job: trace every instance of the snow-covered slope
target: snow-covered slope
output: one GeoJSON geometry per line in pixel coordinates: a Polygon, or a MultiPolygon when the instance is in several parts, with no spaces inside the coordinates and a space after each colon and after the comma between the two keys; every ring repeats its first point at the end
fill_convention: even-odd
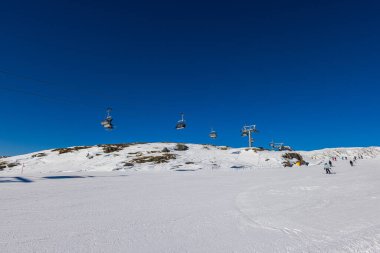
{"type": "MultiPolygon", "coordinates": [[[[221,169],[227,170],[236,169],[279,168],[283,167],[284,160],[281,155],[288,152],[260,151],[254,149],[218,147],[209,145],[187,144],[188,150],[180,151],[176,150],[176,143],[152,143],[140,144],[136,144],[121,144],[78,147],[74,147],[63,149],[47,150],[29,154],[5,158],[0,160],[3,164],[0,174],[39,173],[73,172],[90,171],[141,170],[149,171],[156,170],[169,170],[180,171],[185,170],[189,171],[221,169]]],[[[319,164],[333,157],[348,157],[348,159],[361,156],[366,159],[369,158],[374,158],[380,155],[380,147],[369,147],[367,148],[342,148],[326,149],[314,151],[304,151],[296,152],[302,155],[304,160],[308,162],[310,166],[319,164]]]]}
{"type": "Polygon", "coordinates": [[[282,168],[283,152],[259,151],[188,144],[189,149],[185,151],[175,151],[176,143],[152,143],[144,144],[92,147],[52,150],[1,159],[0,166],[6,167],[0,173],[0,253],[35,252],[151,252],[165,253],[188,252],[266,252],[380,252],[380,148],[349,148],[329,149],[299,153],[309,163],[308,167],[282,168]],[[328,176],[318,164],[336,156],[350,158],[364,156],[352,166],[345,160],[339,159],[333,162],[332,174],[328,176]]]}

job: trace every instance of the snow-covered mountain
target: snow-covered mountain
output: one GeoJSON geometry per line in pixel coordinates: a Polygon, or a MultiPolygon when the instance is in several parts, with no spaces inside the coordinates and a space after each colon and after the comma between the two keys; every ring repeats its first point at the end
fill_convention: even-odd
{"type": "MultiPolygon", "coordinates": [[[[190,171],[219,169],[226,170],[236,169],[281,168],[287,159],[283,157],[285,153],[298,153],[309,166],[317,165],[333,157],[351,159],[355,157],[372,158],[380,156],[380,147],[356,148],[334,148],[311,151],[273,151],[243,148],[233,148],[218,146],[194,144],[160,143],[131,143],[129,144],[115,144],[91,146],[81,146],[48,150],[23,155],[4,158],[0,159],[0,174],[37,173],[74,172],[93,171],[138,170],[152,171],[169,170],[178,171],[190,171]]],[[[293,159],[290,163],[296,163],[297,159],[293,159]]]]}
{"type": "Polygon", "coordinates": [[[75,147],[41,151],[34,153],[0,159],[0,217],[0,252],[226,252],[376,252],[380,252],[380,166],[380,148],[337,148],[312,151],[260,151],[256,149],[232,148],[193,144],[179,145],[175,143],[147,143],[75,147]],[[321,164],[336,156],[337,161],[333,160],[332,174],[326,174],[321,164]],[[352,167],[348,161],[356,156],[361,158],[352,167]]]}

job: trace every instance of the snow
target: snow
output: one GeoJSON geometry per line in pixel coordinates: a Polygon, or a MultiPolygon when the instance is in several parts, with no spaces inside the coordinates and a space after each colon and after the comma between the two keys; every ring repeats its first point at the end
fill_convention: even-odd
{"type": "MultiPolygon", "coordinates": [[[[4,169],[4,171],[0,171],[0,175],[6,174],[33,173],[47,173],[70,172],[128,170],[145,171],[196,170],[210,170],[214,169],[231,170],[232,166],[251,169],[268,168],[280,168],[284,160],[281,156],[289,151],[278,152],[270,151],[259,151],[243,148],[229,148],[217,147],[209,145],[186,144],[190,149],[186,151],[175,151],[176,143],[148,143],[144,144],[133,144],[117,152],[105,153],[102,147],[94,146],[63,154],[59,154],[58,151],[47,150],[29,154],[0,159],[4,162],[19,164],[17,166],[4,169]],[[124,162],[130,162],[135,158],[151,156],[161,156],[163,148],[168,148],[171,154],[176,154],[176,159],[170,160],[166,163],[155,164],[149,163],[135,163],[133,167],[124,166],[124,162]],[[46,156],[38,157],[32,156],[40,153],[42,153],[46,156]],[[93,157],[91,160],[87,156],[93,157]]],[[[365,158],[372,158],[380,155],[380,147],[370,147],[368,148],[346,148],[328,149],[313,151],[304,151],[298,152],[312,165],[321,163],[329,159],[334,156],[352,159],[356,156],[362,155],[365,158]]]]}
{"type": "MultiPolygon", "coordinates": [[[[346,148],[299,152],[311,165],[298,167],[282,167],[282,152],[233,149],[222,150],[218,147],[189,144],[188,151],[174,151],[174,143],[135,144],[116,153],[105,154],[99,146],[59,155],[56,151],[44,151],[48,156],[31,158],[31,154],[1,159],[9,163],[17,161],[20,165],[0,171],[0,246],[1,252],[380,252],[380,149],[375,147],[367,148],[346,148]],[[150,151],[160,151],[167,146],[178,158],[167,163],[157,164],[145,163],[125,168],[121,164],[136,157],[135,152],[142,152],[144,157],[150,151]],[[337,155],[351,157],[364,155],[352,168],[345,159],[333,162],[332,175],[324,175],[323,164],[328,158],[337,155]],[[95,156],[91,159],[86,158],[87,153],[95,156]]],[[[149,155],[162,155],[158,152],[149,155]]]]}

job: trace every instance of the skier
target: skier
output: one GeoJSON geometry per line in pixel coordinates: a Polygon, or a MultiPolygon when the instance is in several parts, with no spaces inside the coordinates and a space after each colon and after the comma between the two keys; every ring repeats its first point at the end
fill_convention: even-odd
{"type": "Polygon", "coordinates": [[[329,166],[332,167],[332,163],[330,159],[329,162],[329,166]]]}
{"type": "Polygon", "coordinates": [[[324,168],[326,172],[326,174],[331,174],[330,167],[328,163],[325,163],[324,166],[324,168]]]}
{"type": "Polygon", "coordinates": [[[354,161],[350,160],[350,165],[353,166],[353,162],[354,161]]]}

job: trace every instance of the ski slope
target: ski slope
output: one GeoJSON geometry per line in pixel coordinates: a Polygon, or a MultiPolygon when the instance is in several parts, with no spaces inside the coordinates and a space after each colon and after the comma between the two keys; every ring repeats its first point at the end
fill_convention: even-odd
{"type": "MultiPolygon", "coordinates": [[[[188,170],[192,171],[201,170],[231,170],[231,167],[243,169],[278,168],[282,168],[284,159],[281,156],[289,151],[276,152],[272,151],[257,151],[245,148],[235,148],[219,147],[210,145],[186,144],[189,149],[185,151],[175,151],[176,143],[147,143],[145,144],[133,143],[125,146],[109,145],[105,147],[121,148],[120,150],[109,152],[103,150],[105,146],[72,147],[72,151],[61,154],[56,150],[46,150],[24,155],[0,159],[0,161],[13,164],[15,166],[4,168],[0,173],[7,175],[26,173],[50,173],[73,172],[100,172],[120,170],[131,171],[177,171],[188,170]],[[168,155],[176,156],[162,163],[141,162],[135,162],[134,159],[157,157],[168,155]],[[166,153],[161,151],[165,148],[169,151],[166,153]],[[124,166],[127,163],[134,166],[124,166]]],[[[352,159],[361,155],[366,159],[380,156],[380,147],[370,147],[368,148],[344,148],[326,149],[314,151],[296,151],[311,165],[316,165],[324,162],[333,157],[348,157],[348,159],[352,159]]]]}
{"type": "MultiPolygon", "coordinates": [[[[99,146],[59,155],[55,152],[45,151],[49,155],[31,158],[32,154],[2,159],[8,162],[18,162],[24,166],[22,175],[20,165],[0,171],[0,246],[1,252],[380,252],[380,163],[379,148],[326,149],[317,151],[300,152],[310,166],[292,167],[281,167],[281,152],[256,151],[241,149],[222,150],[217,147],[205,147],[201,145],[189,145],[188,151],[173,151],[173,143],[136,144],[112,155],[103,153],[99,146]],[[143,163],[125,167],[120,165],[126,160],[135,159],[134,154],[138,150],[146,155],[148,151],[160,150],[167,146],[171,153],[177,154],[177,158],[161,164],[143,163]],[[338,154],[351,157],[362,153],[365,159],[358,160],[354,167],[349,166],[348,160],[339,160],[333,164],[333,175],[325,175],[321,163],[338,154]],[[86,158],[88,152],[95,156],[90,159],[86,158]]],[[[159,151],[148,155],[160,155],[159,151]]]]}

